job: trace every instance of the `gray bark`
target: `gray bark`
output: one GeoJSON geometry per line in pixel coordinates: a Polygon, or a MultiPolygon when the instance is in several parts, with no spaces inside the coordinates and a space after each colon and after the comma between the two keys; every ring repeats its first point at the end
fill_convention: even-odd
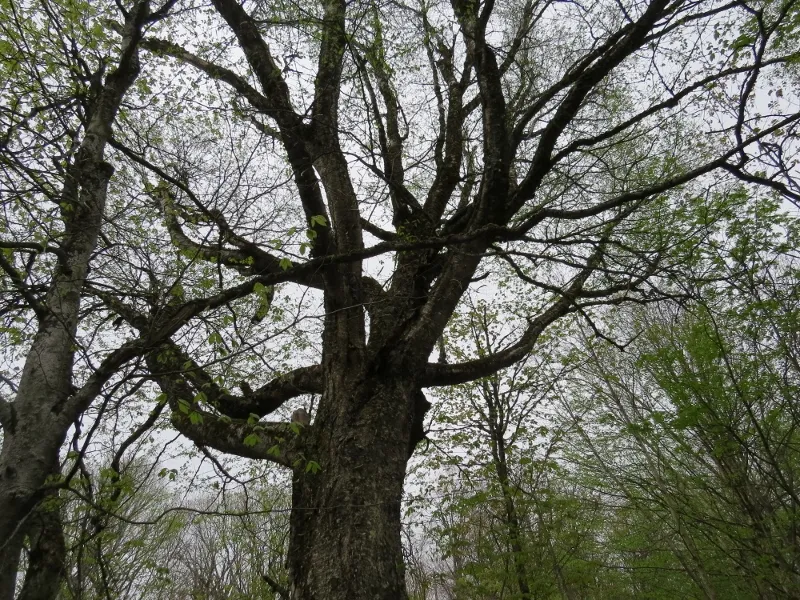
{"type": "Polygon", "coordinates": [[[13,599],[17,580],[17,570],[24,538],[23,533],[17,533],[13,537],[4,539],[0,548],[0,598],[4,599],[13,599]]]}
{"type": "MultiPolygon", "coordinates": [[[[68,221],[65,237],[66,258],[59,261],[45,304],[45,312],[25,363],[17,395],[11,406],[14,415],[10,426],[4,426],[3,446],[0,452],[0,540],[8,539],[17,532],[24,530],[26,522],[45,493],[44,485],[48,476],[58,470],[60,447],[71,424],[78,415],[68,409],[72,382],[73,342],[77,327],[81,288],[88,272],[89,257],[95,246],[105,203],[107,185],[112,172],[109,164],[95,161],[93,165],[87,157],[72,176],[80,175],[82,183],[80,195],[73,204],[76,216],[68,221]]],[[[11,567],[4,564],[3,575],[10,573],[11,567]]],[[[8,589],[8,584],[0,581],[0,589],[8,589]]]]}
{"type": "Polygon", "coordinates": [[[108,184],[114,168],[102,158],[122,99],[139,73],[138,46],[141,29],[148,15],[149,1],[142,0],[130,12],[125,26],[121,55],[117,68],[108,75],[96,103],[74,163],[68,168],[61,197],[64,230],[59,257],[44,301],[37,311],[38,329],[26,358],[16,396],[3,410],[3,439],[0,460],[0,600],[12,600],[22,534],[26,534],[38,502],[47,494],[46,481],[49,475],[58,472],[60,447],[70,426],[86,406],[85,395],[73,394],[72,379],[75,341],[82,290],[102,224],[108,184]]]}
{"type": "Polygon", "coordinates": [[[322,470],[316,473],[306,472],[303,464],[296,467],[293,479],[293,503],[289,555],[290,595],[291,600],[323,599],[340,600],[402,600],[406,597],[401,538],[401,498],[406,468],[408,442],[411,435],[414,398],[413,391],[393,381],[367,380],[358,383],[352,394],[341,390],[336,402],[324,404],[336,410],[322,413],[314,426],[314,435],[308,446],[310,455],[321,463],[322,470]]]}

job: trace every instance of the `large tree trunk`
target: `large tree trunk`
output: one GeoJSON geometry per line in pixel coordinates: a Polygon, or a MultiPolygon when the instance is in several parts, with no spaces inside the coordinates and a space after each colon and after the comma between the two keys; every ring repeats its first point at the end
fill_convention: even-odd
{"type": "Polygon", "coordinates": [[[289,553],[290,595],[291,600],[403,600],[406,596],[401,536],[401,497],[412,435],[415,405],[420,418],[419,392],[401,382],[380,380],[378,375],[339,391],[336,397],[323,397],[308,460],[326,457],[319,472],[313,473],[302,464],[295,469],[293,484],[293,504],[289,553]]]}

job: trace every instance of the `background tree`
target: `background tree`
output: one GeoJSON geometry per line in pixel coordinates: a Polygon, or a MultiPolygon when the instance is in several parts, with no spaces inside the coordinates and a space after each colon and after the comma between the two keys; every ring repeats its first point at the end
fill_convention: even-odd
{"type": "MultiPolygon", "coordinates": [[[[773,200],[737,194],[730,198],[731,220],[724,225],[708,223],[715,230],[702,262],[706,282],[695,276],[694,299],[682,307],[668,304],[630,312],[613,327],[620,335],[636,335],[623,353],[607,345],[587,342],[581,352],[585,359],[563,405],[582,433],[572,451],[580,457],[579,470],[602,496],[618,499],[609,518],[622,520],[614,536],[629,549],[620,557],[631,573],[646,566],[680,571],[704,598],[742,597],[747,598],[793,597],[797,588],[796,530],[797,422],[794,400],[797,389],[797,221],[779,213],[773,200]]],[[[647,575],[634,589],[639,593],[672,587],[647,575]]]]}
{"type": "MultiPolygon", "coordinates": [[[[428,579],[445,581],[447,598],[577,597],[610,598],[738,597],[749,598],[793,597],[796,519],[792,485],[797,456],[793,401],[796,391],[796,217],[781,212],[773,197],[753,196],[735,185],[725,193],[710,194],[686,220],[707,230],[692,246],[694,259],[684,261],[675,283],[688,285],[681,299],[618,309],[594,308],[591,318],[568,319],[536,354],[546,363],[519,368],[448,390],[437,399],[431,432],[432,447],[412,481],[424,491],[411,497],[411,527],[421,531],[417,546],[435,548],[427,566],[428,579]],[[519,528],[507,529],[507,494],[501,493],[491,437],[492,412],[531,430],[527,435],[514,426],[506,462],[519,528]],[[513,542],[524,548],[530,588],[524,593],[513,558],[513,542]],[[535,412],[518,419],[516,409],[539,403],[535,412]],[[520,373],[531,373],[542,380],[534,385],[520,373]]],[[[490,319],[493,313],[481,305],[450,325],[449,334],[461,346],[490,347],[508,324],[490,319]],[[459,329],[480,335],[454,335],[459,329]]]]}
{"type": "Polygon", "coordinates": [[[196,479],[191,487],[200,490],[189,495],[176,484],[181,475],[172,469],[161,469],[140,457],[115,469],[87,469],[71,483],[83,489],[67,494],[60,507],[67,550],[64,578],[58,598],[66,599],[149,598],[159,599],[272,598],[285,591],[285,559],[288,528],[289,500],[286,487],[267,482],[263,477],[249,481],[246,488],[233,489],[225,486],[199,487],[196,479]],[[102,489],[91,498],[84,491],[89,488],[89,480],[102,483],[102,489]]]}
{"type": "MultiPolygon", "coordinates": [[[[553,337],[539,342],[539,362],[532,356],[508,369],[479,380],[437,393],[430,430],[431,452],[415,469],[421,487],[434,486],[430,499],[425,492],[412,495],[410,501],[412,509],[434,517],[435,526],[425,528],[442,553],[452,559],[454,581],[464,580],[473,597],[486,597],[499,590],[514,591],[522,598],[535,597],[548,583],[555,583],[552,544],[549,529],[540,527],[543,516],[529,499],[543,500],[549,485],[548,471],[554,466],[550,456],[555,446],[555,436],[548,435],[546,411],[541,404],[548,396],[563,367],[553,363],[553,337]],[[477,530],[478,524],[484,524],[486,531],[477,530]]],[[[473,351],[480,356],[491,356],[514,330],[514,323],[499,323],[498,314],[513,312],[513,308],[497,303],[490,308],[483,300],[474,301],[468,296],[464,302],[471,309],[461,317],[452,320],[447,331],[448,344],[440,347],[441,357],[462,360],[473,351]]]]}
{"type": "Polygon", "coordinates": [[[4,333],[11,347],[7,359],[15,374],[3,378],[5,387],[14,393],[13,403],[0,397],[0,423],[4,429],[0,458],[0,598],[13,597],[18,557],[27,526],[33,527],[34,538],[47,546],[31,554],[31,568],[21,597],[48,597],[57,590],[64,544],[47,540],[60,537],[59,525],[41,501],[48,494],[47,478],[59,474],[59,450],[71,425],[131,354],[125,346],[96,363],[93,349],[83,347],[88,368],[76,377],[75,368],[82,344],[78,337],[82,294],[103,225],[109,182],[115,169],[103,159],[120,106],[139,73],[138,43],[145,26],[162,18],[174,1],[151,12],[150,2],[142,1],[120,10],[123,21],[119,39],[112,45],[99,21],[108,13],[85,3],[3,3],[0,7],[3,32],[1,68],[3,72],[2,139],[0,158],[3,170],[2,190],[5,219],[2,247],[4,333]],[[91,22],[81,22],[84,10],[91,22]]]}

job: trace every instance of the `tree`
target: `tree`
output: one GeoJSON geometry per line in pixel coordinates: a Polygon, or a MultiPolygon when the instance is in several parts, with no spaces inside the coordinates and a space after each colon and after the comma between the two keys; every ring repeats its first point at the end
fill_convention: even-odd
{"type": "MultiPolygon", "coordinates": [[[[514,589],[521,600],[537,597],[550,583],[564,588],[559,565],[554,555],[551,531],[544,524],[543,506],[551,480],[548,472],[554,467],[551,455],[556,451],[558,435],[552,435],[543,424],[549,421],[541,406],[554,385],[563,375],[561,367],[553,362],[555,352],[552,347],[558,335],[554,333],[549,343],[539,340],[537,355],[517,363],[508,369],[466,384],[449,388],[436,394],[436,409],[428,435],[435,450],[416,468],[422,472],[419,487],[430,489],[426,481],[426,473],[440,474],[431,500],[424,493],[413,496],[413,508],[418,511],[422,507],[442,522],[431,534],[444,554],[453,557],[455,579],[467,575],[477,581],[467,586],[476,597],[486,597],[492,587],[501,590],[514,589]],[[485,520],[490,533],[476,530],[485,520]],[[469,561],[456,559],[467,554],[473,555],[469,561]]],[[[451,344],[440,346],[442,352],[456,360],[463,360],[473,351],[482,356],[490,356],[502,347],[503,341],[515,325],[497,320],[507,307],[497,302],[490,308],[485,301],[472,302],[469,292],[463,300],[469,312],[451,320],[447,332],[451,344]]]]}
{"type": "MultiPolygon", "coordinates": [[[[19,551],[36,505],[48,494],[47,478],[59,474],[59,451],[70,426],[100,391],[101,386],[132,356],[128,347],[110,354],[80,386],[75,386],[73,376],[82,292],[103,225],[109,182],[115,169],[103,159],[114,122],[126,94],[139,73],[139,43],[144,25],[161,19],[174,1],[151,13],[149,1],[141,1],[122,11],[124,19],[118,51],[109,56],[111,71],[105,76],[106,60],[95,61],[95,50],[105,44],[78,23],[81,7],[97,19],[104,15],[85,4],[66,5],[64,18],[57,7],[46,2],[41,5],[2,3],[2,16],[4,33],[2,67],[4,72],[2,157],[4,206],[8,220],[2,245],[5,334],[18,344],[26,317],[35,320],[35,334],[29,343],[22,371],[16,380],[5,380],[15,394],[13,402],[0,397],[0,423],[4,429],[0,464],[0,598],[13,597],[19,551]],[[14,240],[15,236],[25,235],[32,225],[35,239],[14,240]],[[46,218],[36,221],[41,212],[36,204],[47,203],[46,218]]],[[[57,547],[34,555],[51,564],[35,565],[32,574],[41,567],[46,574],[27,581],[22,597],[46,597],[56,592],[62,554],[57,547]]]]}
{"type": "MultiPolygon", "coordinates": [[[[566,314],[590,317],[591,306],[658,297],[657,283],[687,243],[680,211],[727,172],[745,177],[758,161],[755,148],[791,137],[799,117],[781,91],[767,116],[757,111],[767,84],[793,75],[796,2],[595,2],[591,8],[556,1],[434,3],[212,1],[210,8],[187,1],[174,6],[176,14],[142,36],[143,26],[168,15],[172,2],[147,15],[147,2],[111,7],[88,31],[123,32],[119,68],[102,81],[100,99],[113,94],[115,110],[93,112],[84,136],[96,165],[107,142],[120,166],[110,185],[120,211],[101,220],[103,201],[75,212],[52,237],[58,242],[45,309],[13,263],[5,271],[15,313],[40,312],[40,334],[32,341],[15,399],[2,405],[4,435],[0,469],[0,539],[16,540],[49,475],[58,467],[57,452],[69,425],[97,395],[140,376],[160,386],[156,405],[169,405],[173,427],[204,448],[275,463],[292,471],[293,499],[288,565],[291,598],[405,598],[399,509],[407,461],[424,435],[425,387],[454,385],[493,374],[526,358],[545,329],[566,314]],[[526,297],[520,315],[526,327],[491,355],[451,364],[429,360],[468,288],[515,277],[505,290],[526,297]],[[320,395],[311,424],[261,420],[305,393],[320,395]],[[71,388],[79,313],[91,334],[87,355],[103,359],[76,370],[80,385],[71,388]],[[132,84],[138,48],[148,51],[133,100],[110,130],[126,87],[132,84]],[[275,323],[285,320],[300,336],[285,348],[276,348],[275,323]],[[305,329],[307,300],[321,295],[321,327],[305,329]],[[274,314],[282,294],[300,307],[297,315],[274,314]],[[109,231],[100,254],[90,255],[104,226],[109,231]],[[75,265],[71,231],[84,248],[75,265]],[[41,361],[56,340],[58,360],[41,361]],[[296,364],[319,349],[319,363],[296,364]],[[262,360],[258,373],[246,360],[262,360]],[[162,243],[168,232],[174,253],[162,243]]],[[[93,188],[80,154],[65,167],[66,181],[103,191],[112,172],[93,188]]],[[[786,171],[764,166],[761,183],[786,190],[786,171]]],[[[7,541],[3,572],[16,569],[14,544],[7,541]]],[[[7,242],[16,259],[29,247],[7,242]]]]}
{"type": "MultiPolygon", "coordinates": [[[[583,440],[575,439],[576,470],[604,495],[621,500],[609,521],[622,520],[629,570],[656,565],[681,572],[704,598],[740,597],[745,598],[795,597],[797,592],[797,478],[797,411],[794,405],[798,382],[797,342],[798,320],[796,251],[798,221],[778,211],[774,199],[737,193],[728,198],[730,220],[708,221],[712,240],[693,268],[704,272],[704,283],[694,276],[693,298],[680,306],[670,303],[631,310],[612,327],[615,336],[635,337],[622,352],[604,343],[587,343],[579,354],[584,357],[565,401],[573,418],[580,417],[583,440]],[[641,530],[648,537],[636,540],[641,530]]],[[[640,593],[645,586],[667,588],[648,575],[638,577],[640,593]]]]}
{"type": "Polygon", "coordinates": [[[174,561],[184,546],[182,531],[183,522],[182,515],[168,511],[174,500],[163,479],[147,479],[155,466],[139,460],[113,469],[84,467],[79,480],[73,479],[73,485],[79,485],[84,495],[65,494],[60,508],[66,544],[70,549],[66,557],[59,598],[67,600],[98,598],[168,598],[171,590],[170,572],[174,561]]]}

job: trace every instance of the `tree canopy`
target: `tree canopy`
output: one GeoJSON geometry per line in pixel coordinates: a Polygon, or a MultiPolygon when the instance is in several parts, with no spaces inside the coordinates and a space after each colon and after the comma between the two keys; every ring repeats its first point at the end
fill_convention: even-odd
{"type": "MultiPolygon", "coordinates": [[[[0,598],[54,598],[61,588],[68,559],[65,497],[78,497],[94,516],[81,535],[100,539],[136,487],[124,472],[147,447],[179,435],[226,477],[268,462],[292,479],[284,581],[265,573],[263,592],[301,599],[408,598],[402,538],[402,498],[410,458],[435,442],[480,452],[499,500],[512,580],[472,574],[487,583],[482,598],[512,584],[521,598],[539,597],[532,565],[552,564],[558,594],[579,598],[579,583],[566,577],[554,535],[574,525],[563,515],[590,509],[591,495],[567,494],[569,453],[544,431],[570,431],[573,450],[596,457],[591,473],[638,509],[655,503],[680,539],[669,550],[699,589],[714,598],[714,570],[701,551],[710,543],[764,584],[753,593],[785,594],[796,587],[794,548],[776,544],[772,532],[794,516],[793,345],[795,222],[781,210],[800,199],[795,172],[799,6],[794,0],[722,1],[386,1],[0,0],[0,195],[4,212],[0,240],[2,355],[0,410],[0,598]],[[712,476],[729,497],[685,496],[697,513],[757,528],[740,536],[720,527],[685,533],[682,484],[712,476]],[[550,487],[527,486],[536,502],[520,502],[519,475],[531,476],[548,447],[550,487]],[[429,430],[438,423],[480,433],[438,440],[429,430]],[[527,533],[534,521],[543,537],[534,553],[527,533]],[[769,501],[744,490],[774,485],[769,501]],[[634,352],[629,360],[614,353],[628,339],[634,352]],[[311,419],[289,415],[302,405],[311,419]]],[[[624,538],[627,514],[613,506],[607,539],[624,538]]],[[[634,512],[628,533],[647,537],[648,519],[634,512]]],[[[470,527],[486,515],[461,512],[470,527]]]]}

